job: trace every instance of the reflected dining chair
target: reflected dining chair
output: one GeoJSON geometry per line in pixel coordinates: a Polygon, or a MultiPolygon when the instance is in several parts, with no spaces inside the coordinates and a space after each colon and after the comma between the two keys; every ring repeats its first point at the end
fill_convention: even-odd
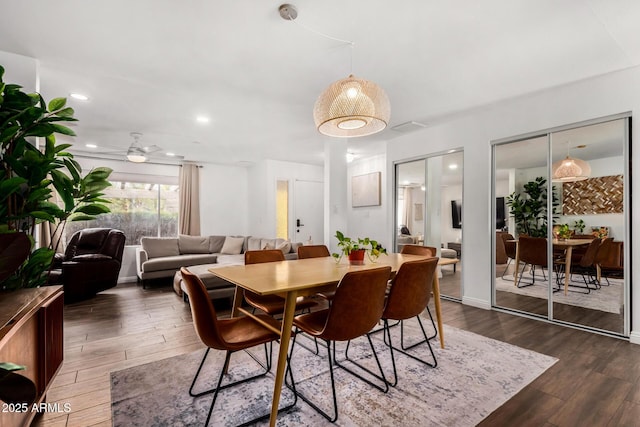
{"type": "Polygon", "coordinates": [[[290,357],[288,369],[291,373],[292,387],[300,398],[306,402],[330,422],[335,422],[338,417],[338,410],[333,366],[341,368],[384,392],[388,391],[388,384],[384,376],[381,365],[370,337],[367,333],[373,328],[380,319],[383,312],[387,285],[392,268],[387,266],[371,269],[347,272],[338,285],[332,304],[326,309],[296,316],[293,321],[295,332],[290,351],[290,357]],[[299,387],[295,387],[293,362],[296,339],[300,330],[316,338],[322,339],[326,342],[333,401],[333,415],[328,414],[303,394],[299,387]],[[340,363],[336,359],[336,341],[348,341],[362,336],[366,336],[379,370],[384,385],[380,386],[367,379],[340,363]]]}
{"type": "Polygon", "coordinates": [[[581,274],[585,285],[584,287],[580,285],[570,285],[587,289],[586,293],[590,293],[590,290],[594,289],[595,290],[600,288],[600,284],[597,278],[596,258],[602,244],[602,240],[598,238],[594,238],[591,242],[581,257],[576,263],[572,262],[570,274],[581,274]],[[593,285],[593,288],[592,288],[588,285],[593,285]]]}
{"type": "MultiPolygon", "coordinates": [[[[244,299],[254,310],[258,309],[271,316],[281,315],[284,311],[285,299],[277,295],[261,295],[245,289],[244,292],[244,299]]],[[[278,249],[272,250],[253,250],[245,252],[245,265],[255,264],[269,262],[285,261],[284,255],[282,251],[278,249]]],[[[317,305],[316,302],[308,298],[299,297],[296,303],[296,311],[309,309],[317,305]]]]}
{"type": "MultiPolygon", "coordinates": [[[[181,272],[192,313],[194,327],[199,338],[207,348],[189,389],[189,394],[193,397],[199,397],[213,392],[213,399],[206,418],[205,427],[209,423],[219,392],[224,389],[256,379],[267,375],[271,367],[271,343],[279,339],[279,335],[267,328],[250,317],[234,317],[227,319],[218,319],[215,309],[200,278],[182,267],[181,272]],[[233,353],[242,350],[246,350],[257,345],[264,345],[266,363],[262,363],[253,353],[246,352],[263,368],[263,372],[223,385],[222,383],[229,366],[230,358],[233,353]],[[211,349],[226,351],[225,359],[216,386],[213,388],[198,392],[193,391],[200,373],[211,349]],[[270,348],[266,349],[269,342],[270,348]]],[[[257,315],[260,319],[275,328],[280,329],[280,322],[267,315],[257,315]]],[[[247,425],[270,416],[271,412],[246,422],[241,425],[247,425]]],[[[279,411],[287,410],[294,406],[298,398],[294,395],[294,402],[279,411]]]]}
{"type": "Polygon", "coordinates": [[[548,267],[547,254],[547,239],[543,238],[524,236],[520,236],[518,240],[519,261],[524,264],[522,271],[518,276],[517,288],[520,288],[530,286],[535,284],[535,274],[536,266],[540,267],[545,281],[544,269],[548,267]],[[523,275],[527,265],[531,265],[531,269],[532,281],[521,284],[523,275]]]}
{"type": "MultiPolygon", "coordinates": [[[[502,277],[503,279],[508,270],[511,261],[515,260],[516,256],[516,243],[514,238],[512,234],[504,232],[506,233],[500,233],[500,237],[502,240],[504,246],[505,252],[507,259],[507,264],[503,272],[502,277]]],[[[515,268],[519,268],[516,265],[515,268]]]]}

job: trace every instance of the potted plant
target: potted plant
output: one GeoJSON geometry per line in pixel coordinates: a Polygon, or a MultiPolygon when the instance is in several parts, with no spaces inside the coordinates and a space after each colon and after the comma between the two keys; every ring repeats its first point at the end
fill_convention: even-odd
{"type": "Polygon", "coordinates": [[[559,225],[554,225],[553,229],[553,233],[554,237],[555,238],[559,240],[564,240],[568,239],[572,237],[574,232],[570,228],[568,224],[557,224],[559,225]]]}
{"type": "Polygon", "coordinates": [[[576,231],[580,234],[582,234],[583,233],[586,226],[583,220],[581,219],[577,219],[579,220],[574,221],[573,226],[576,231]]]}
{"type": "Polygon", "coordinates": [[[350,263],[356,265],[364,263],[364,257],[366,252],[371,262],[376,262],[377,258],[382,254],[387,254],[386,249],[378,242],[368,237],[353,239],[344,235],[341,231],[337,231],[335,236],[338,240],[338,246],[341,250],[341,253],[333,253],[332,255],[338,263],[345,254],[348,258],[350,263]]]}
{"type": "MultiPolygon", "coordinates": [[[[506,202],[510,209],[510,215],[514,217],[518,234],[524,234],[533,237],[547,237],[547,194],[546,179],[542,177],[537,177],[534,181],[530,181],[524,185],[524,192],[521,194],[515,192],[508,196],[506,202]]],[[[555,208],[558,204],[557,198],[554,191],[552,194],[552,202],[553,210],[552,215],[556,215],[555,208]]]]}
{"type": "MultiPolygon", "coordinates": [[[[66,106],[66,98],[55,98],[47,104],[40,94],[25,94],[18,85],[3,82],[4,68],[0,66],[0,233],[18,233],[23,235],[13,241],[12,245],[24,245],[25,240],[29,239],[29,253],[27,259],[14,271],[0,281],[0,290],[8,290],[26,287],[35,287],[45,284],[56,248],[52,245],[35,249],[36,227],[44,221],[51,223],[61,232],[66,221],[89,220],[100,214],[109,212],[102,190],[111,185],[108,180],[111,168],[96,168],[83,176],[81,167],[66,150],[72,144],[56,144],[55,134],[74,136],[73,130],[59,123],[75,121],[73,109],[66,106]],[[55,190],[63,206],[50,202],[55,190]],[[38,148],[34,142],[34,138],[44,138],[44,147],[38,148]]],[[[0,254],[0,271],[9,264],[7,250],[0,254]]]]}

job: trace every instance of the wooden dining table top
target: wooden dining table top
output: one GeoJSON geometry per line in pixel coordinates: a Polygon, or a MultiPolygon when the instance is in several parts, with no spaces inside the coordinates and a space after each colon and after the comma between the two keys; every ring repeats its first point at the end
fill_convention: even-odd
{"type": "Polygon", "coordinates": [[[208,269],[211,273],[236,285],[262,295],[276,294],[326,285],[336,285],[347,272],[371,269],[390,265],[393,273],[397,271],[404,262],[426,258],[420,255],[413,255],[393,253],[380,256],[375,263],[365,258],[364,265],[350,265],[348,260],[344,257],[339,263],[332,257],[327,257],[303,259],[245,265],[238,265],[208,269]]]}

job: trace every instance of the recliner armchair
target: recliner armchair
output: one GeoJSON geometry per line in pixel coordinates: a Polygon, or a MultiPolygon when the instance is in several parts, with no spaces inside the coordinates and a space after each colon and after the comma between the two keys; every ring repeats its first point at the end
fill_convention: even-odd
{"type": "Polygon", "coordinates": [[[49,275],[49,284],[63,284],[65,302],[73,302],[93,297],[99,292],[116,286],[121,265],[125,241],[125,237],[122,231],[108,228],[91,228],[78,231],[72,237],[63,256],[59,254],[55,258],[53,267],[49,275]]]}

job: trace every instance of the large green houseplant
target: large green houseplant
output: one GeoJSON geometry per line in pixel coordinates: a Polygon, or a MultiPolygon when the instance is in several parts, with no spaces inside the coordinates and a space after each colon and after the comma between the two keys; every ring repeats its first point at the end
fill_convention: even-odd
{"type": "Polygon", "coordinates": [[[4,68],[0,65],[0,233],[19,233],[15,238],[2,239],[3,245],[0,249],[0,270],[13,270],[11,256],[16,248],[24,248],[27,239],[30,250],[27,259],[10,274],[0,280],[0,290],[40,286],[46,282],[46,272],[50,268],[56,248],[52,246],[36,249],[34,237],[37,225],[45,221],[51,223],[59,232],[67,221],[94,219],[96,215],[109,212],[102,190],[111,185],[108,180],[111,168],[95,168],[83,176],[81,167],[67,150],[72,144],[56,144],[55,134],[75,136],[73,130],[60,123],[75,121],[73,109],[66,106],[66,98],[55,98],[47,104],[40,94],[26,94],[19,85],[4,83],[4,68]],[[44,146],[40,149],[34,143],[36,137],[43,138],[44,146]],[[60,198],[61,206],[51,201],[55,191],[60,198]]]}
{"type": "MultiPolygon", "coordinates": [[[[506,202],[510,209],[510,215],[514,218],[518,234],[525,234],[532,237],[546,237],[548,224],[547,215],[547,205],[548,195],[546,183],[546,179],[538,176],[535,180],[527,182],[523,188],[523,194],[515,192],[508,196],[506,202]]],[[[552,202],[553,210],[552,215],[556,215],[555,207],[559,204],[554,191],[552,189],[552,202]]]]}

